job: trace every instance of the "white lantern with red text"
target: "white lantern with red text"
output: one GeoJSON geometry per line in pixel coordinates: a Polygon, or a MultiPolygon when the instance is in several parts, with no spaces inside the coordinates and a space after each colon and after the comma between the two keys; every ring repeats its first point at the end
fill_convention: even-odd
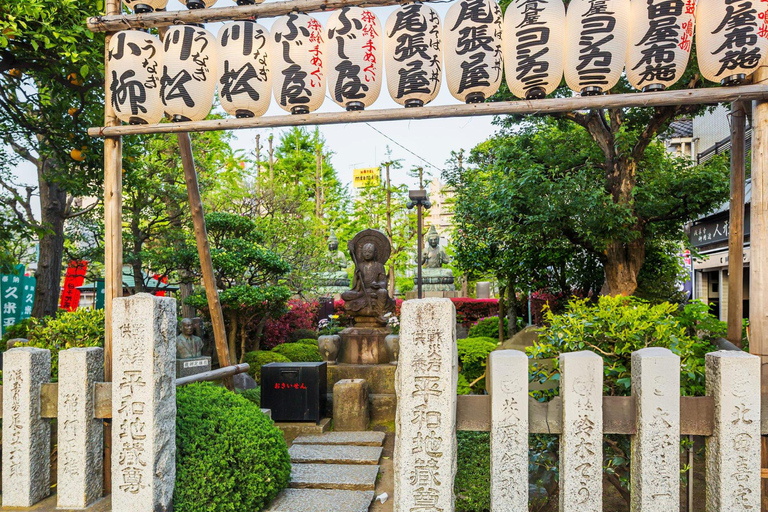
{"type": "Polygon", "coordinates": [[[444,21],[443,36],[446,82],[451,93],[455,98],[468,103],[479,103],[496,93],[501,83],[503,74],[502,29],[502,12],[495,0],[460,0],[449,8],[444,21]]]}
{"type": "Polygon", "coordinates": [[[504,14],[503,43],[506,80],[510,90],[517,97],[527,99],[541,99],[554,91],[560,84],[563,78],[565,34],[563,29],[566,17],[564,4],[560,1],[536,0],[512,0],[504,14]]]}
{"type": "Polygon", "coordinates": [[[109,96],[116,115],[120,120],[132,124],[156,124],[163,118],[164,109],[161,100],[160,90],[163,52],[160,39],[146,32],[129,30],[119,32],[111,38],[108,51],[108,71],[110,75],[110,87],[109,96]]]}
{"type": "Polygon", "coordinates": [[[734,85],[742,82],[755,71],[768,50],[768,3],[764,0],[699,0],[696,18],[696,40],[698,63],[701,74],[705,79],[725,85],[734,85]]]}
{"type": "Polygon", "coordinates": [[[379,19],[371,10],[358,7],[345,7],[331,14],[326,26],[327,40],[326,47],[328,52],[326,64],[327,68],[329,93],[334,102],[349,110],[361,110],[373,104],[379,95],[383,78],[383,51],[382,28],[379,19]]]}
{"type": "Polygon", "coordinates": [[[216,86],[217,56],[218,43],[215,37],[205,29],[189,25],[169,27],[164,40],[164,63],[161,84],[161,96],[166,112],[175,121],[196,121],[204,119],[211,110],[216,86]]]}
{"type": "Polygon", "coordinates": [[[663,90],[675,84],[682,76],[689,60],[694,32],[696,0],[636,0],[631,2],[630,35],[626,66],[627,79],[634,88],[647,92],[663,90]]]}
{"type": "Polygon", "coordinates": [[[440,20],[438,15],[431,7],[418,3],[412,3],[399,8],[388,17],[385,30],[385,53],[388,91],[395,102],[408,108],[422,106],[432,101],[438,94],[442,78],[440,20]]]}
{"type": "Polygon", "coordinates": [[[572,0],[568,5],[566,17],[565,78],[569,87],[576,92],[586,96],[606,93],[617,84],[622,74],[626,58],[629,35],[630,0],[572,0]]]}
{"type": "Polygon", "coordinates": [[[274,72],[273,83],[273,94],[280,107],[294,114],[304,114],[314,111],[323,104],[326,86],[326,45],[322,28],[318,20],[303,13],[291,13],[277,19],[272,27],[272,60],[274,72]]]}
{"type": "Polygon", "coordinates": [[[168,3],[168,0],[124,0],[125,5],[135,13],[140,14],[152,12],[165,9],[168,3]]]}
{"type": "Polygon", "coordinates": [[[235,21],[237,22],[224,24],[218,33],[219,41],[218,69],[219,85],[218,91],[222,107],[230,114],[240,118],[261,116],[267,111],[271,100],[272,82],[269,35],[265,28],[253,21],[235,21]]]}

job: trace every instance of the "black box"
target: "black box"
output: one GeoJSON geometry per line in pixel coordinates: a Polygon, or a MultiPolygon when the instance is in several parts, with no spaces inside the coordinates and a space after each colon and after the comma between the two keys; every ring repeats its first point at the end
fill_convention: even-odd
{"type": "Polygon", "coordinates": [[[261,408],[270,409],[273,421],[280,422],[311,421],[318,422],[325,417],[327,398],[327,362],[297,362],[295,363],[270,363],[261,367],[261,408]]]}

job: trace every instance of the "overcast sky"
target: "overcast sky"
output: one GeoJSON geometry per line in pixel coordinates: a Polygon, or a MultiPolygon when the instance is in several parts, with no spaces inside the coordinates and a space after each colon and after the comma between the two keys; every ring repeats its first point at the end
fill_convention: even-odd
{"type": "MultiPolygon", "coordinates": [[[[414,180],[405,176],[408,170],[416,166],[423,166],[434,176],[438,176],[450,156],[451,150],[470,149],[490,136],[494,131],[491,117],[468,118],[441,119],[333,125],[320,126],[320,130],[327,142],[327,147],[334,152],[332,162],[342,182],[351,183],[354,168],[377,167],[384,159],[387,146],[391,147],[393,159],[403,159],[403,169],[392,175],[394,184],[405,183],[414,185],[414,180]]],[[[274,133],[276,141],[283,129],[260,130],[248,129],[233,132],[236,138],[232,145],[237,149],[254,150],[256,133],[260,133],[264,149],[269,132],[274,133]]],[[[391,99],[384,81],[379,99],[370,109],[402,108],[391,99]]],[[[19,167],[17,174],[21,183],[36,183],[34,167],[25,164],[19,167]]],[[[438,96],[430,105],[460,104],[449,92],[444,82],[438,96]]],[[[384,26],[386,19],[397,8],[393,6],[373,9],[384,26]]],[[[317,112],[342,112],[342,108],[326,97],[324,104],[317,112]]],[[[286,114],[273,99],[266,116],[286,114]]],[[[444,4],[431,4],[443,20],[449,6],[444,4]]],[[[325,26],[330,13],[314,13],[315,17],[325,26]]],[[[206,28],[216,35],[221,27],[221,23],[209,23],[206,28]]],[[[176,10],[180,7],[177,0],[172,0],[167,8],[176,10]]],[[[271,28],[273,19],[260,21],[267,29],[271,28]]],[[[220,0],[220,4],[230,4],[220,0]]]]}

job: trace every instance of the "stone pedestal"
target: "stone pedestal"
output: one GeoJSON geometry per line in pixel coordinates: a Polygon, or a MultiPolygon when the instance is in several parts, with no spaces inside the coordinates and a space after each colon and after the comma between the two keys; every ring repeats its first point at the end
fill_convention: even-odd
{"type": "MultiPolygon", "coordinates": [[[[423,287],[422,292],[422,298],[458,298],[460,295],[460,293],[456,291],[431,291],[426,289],[426,287],[423,287]]],[[[405,293],[405,300],[410,300],[418,298],[418,291],[410,291],[405,293]]]]}
{"type": "Polygon", "coordinates": [[[385,339],[387,334],[386,329],[375,327],[359,326],[344,329],[339,335],[341,340],[339,353],[337,360],[340,363],[351,364],[386,364],[390,362],[385,339]]]}
{"type": "Polygon", "coordinates": [[[349,431],[358,432],[367,430],[370,422],[368,394],[368,387],[365,380],[359,379],[344,379],[337,382],[333,387],[333,409],[334,431],[349,431]]]}
{"type": "Polygon", "coordinates": [[[175,362],[176,344],[176,304],[174,299],[141,293],[131,297],[113,299],[113,311],[112,462],[112,512],[150,511],[155,512],[171,512],[175,477],[175,434],[176,412],[175,362]]]}
{"type": "Polygon", "coordinates": [[[209,371],[211,370],[211,357],[205,356],[200,357],[180,359],[176,359],[176,378],[181,378],[209,371]]]}

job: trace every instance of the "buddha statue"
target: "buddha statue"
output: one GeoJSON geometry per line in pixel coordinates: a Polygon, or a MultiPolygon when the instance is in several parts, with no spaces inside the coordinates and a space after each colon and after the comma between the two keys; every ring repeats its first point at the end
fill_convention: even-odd
{"type": "Polygon", "coordinates": [[[387,323],[386,313],[395,313],[395,302],[388,294],[388,275],[384,266],[389,257],[391,250],[388,240],[384,234],[376,230],[369,229],[359,233],[349,242],[348,247],[355,266],[355,270],[352,289],[342,294],[342,299],[346,302],[345,309],[359,323],[374,323],[384,327],[387,323]]]}
{"type": "Polygon", "coordinates": [[[332,230],[328,238],[328,251],[327,261],[331,270],[318,273],[317,277],[320,293],[326,295],[337,295],[349,289],[350,281],[346,270],[348,265],[347,260],[343,252],[339,248],[339,241],[332,230]]]}
{"type": "MultiPolygon", "coordinates": [[[[416,262],[422,266],[422,289],[425,291],[455,291],[454,282],[454,278],[452,270],[443,266],[451,261],[444,248],[440,247],[440,237],[436,229],[433,224],[427,234],[427,243],[423,250],[421,262],[416,262]]],[[[417,276],[414,276],[414,284],[418,285],[417,276]]]]}

